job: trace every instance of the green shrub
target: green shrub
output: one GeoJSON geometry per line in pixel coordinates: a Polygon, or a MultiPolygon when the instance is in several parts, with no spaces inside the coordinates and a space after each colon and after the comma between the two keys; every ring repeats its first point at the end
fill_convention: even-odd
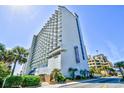
{"type": "Polygon", "coordinates": [[[74,81],[75,77],[75,72],[79,71],[78,70],[77,68],[69,68],[68,71],[70,75],[70,76],[74,81]]]}
{"type": "Polygon", "coordinates": [[[83,80],[87,79],[87,77],[82,77],[83,80]]]}
{"type": "Polygon", "coordinates": [[[51,76],[50,74],[51,78],[50,76],[51,80],[55,80],[54,81],[59,83],[63,83],[67,80],[66,79],[62,74],[59,69],[55,69],[51,72],[51,76]]]}
{"type": "Polygon", "coordinates": [[[10,71],[6,65],[5,62],[0,61],[0,79],[4,80],[10,73],[10,71]]]}
{"type": "Polygon", "coordinates": [[[23,76],[23,78],[22,87],[26,87],[35,86],[39,86],[40,84],[40,76],[27,75],[23,76]]]}
{"type": "Polygon", "coordinates": [[[76,80],[80,80],[81,78],[80,74],[79,76],[78,74],[76,77],[76,80]]]}
{"type": "Polygon", "coordinates": [[[2,88],[3,81],[0,77],[0,88],[2,88]]]}
{"type": "Polygon", "coordinates": [[[23,80],[21,76],[12,76],[7,78],[5,83],[5,87],[10,88],[16,87],[20,87],[21,85],[23,80]]]}
{"type": "MultiPolygon", "coordinates": [[[[24,87],[37,86],[41,85],[40,84],[40,76],[26,75],[24,76],[12,76],[7,78],[5,84],[4,88],[5,87],[8,88],[21,87],[21,86],[24,87]]],[[[0,80],[0,85],[2,88],[2,82],[4,81],[0,80]]]]}
{"type": "Polygon", "coordinates": [[[72,80],[72,78],[70,77],[66,77],[66,80],[72,80]]]}
{"type": "Polygon", "coordinates": [[[63,83],[67,80],[66,79],[61,73],[57,78],[57,82],[62,83],[63,83]]]}
{"type": "Polygon", "coordinates": [[[90,75],[89,78],[94,78],[94,76],[92,75],[90,75]]]}

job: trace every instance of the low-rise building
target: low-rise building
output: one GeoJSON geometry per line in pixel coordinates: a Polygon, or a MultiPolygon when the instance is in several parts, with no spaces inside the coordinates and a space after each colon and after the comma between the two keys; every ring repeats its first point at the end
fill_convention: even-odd
{"type": "Polygon", "coordinates": [[[102,68],[100,67],[105,66],[111,68],[113,67],[112,63],[110,62],[104,54],[101,54],[93,56],[89,55],[88,57],[88,61],[89,67],[102,68]]]}

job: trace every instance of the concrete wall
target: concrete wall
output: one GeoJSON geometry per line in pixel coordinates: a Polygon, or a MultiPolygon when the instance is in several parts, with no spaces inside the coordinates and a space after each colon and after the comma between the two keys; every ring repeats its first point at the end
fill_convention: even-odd
{"type": "Polygon", "coordinates": [[[50,75],[52,71],[56,68],[57,69],[61,69],[61,55],[57,55],[55,58],[55,56],[48,59],[48,67],[39,68],[37,69],[36,74],[49,74],[50,75]]]}
{"type": "MultiPolygon", "coordinates": [[[[79,72],[80,69],[86,69],[88,70],[87,58],[86,60],[83,60],[82,55],[80,43],[78,31],[77,26],[76,20],[76,16],[75,16],[69,11],[65,8],[63,8],[61,9],[62,15],[62,48],[66,49],[66,51],[62,53],[62,70],[61,68],[62,73],[66,76],[69,76],[68,71],[68,70],[70,67],[75,68],[79,69],[78,70],[78,72],[79,72]],[[76,63],[75,55],[74,46],[78,46],[79,55],[80,61],[80,63],[76,63]]],[[[86,57],[86,53],[84,53],[85,55],[86,57]]],[[[79,74],[79,73],[76,73],[78,74],[79,74]]],[[[82,42],[83,44],[83,41],[82,42]]]]}
{"type": "Polygon", "coordinates": [[[48,59],[48,67],[50,71],[52,71],[56,68],[57,69],[61,69],[61,55],[60,54],[58,55],[51,57],[53,58],[48,59]]]}

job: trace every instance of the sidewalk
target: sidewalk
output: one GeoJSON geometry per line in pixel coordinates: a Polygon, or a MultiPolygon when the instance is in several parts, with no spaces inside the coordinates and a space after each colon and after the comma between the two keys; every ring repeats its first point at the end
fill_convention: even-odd
{"type": "Polygon", "coordinates": [[[93,79],[83,80],[71,82],[62,84],[58,84],[50,85],[48,83],[44,84],[43,83],[41,87],[38,88],[57,88],[70,85],[77,84],[80,82],[83,82],[81,83],[94,80],[100,79],[98,77],[97,79],[93,79]]]}

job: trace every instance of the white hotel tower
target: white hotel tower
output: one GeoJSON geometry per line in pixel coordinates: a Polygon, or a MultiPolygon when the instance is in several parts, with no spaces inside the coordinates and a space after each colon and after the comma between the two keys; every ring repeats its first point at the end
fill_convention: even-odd
{"type": "Polygon", "coordinates": [[[85,48],[81,31],[79,24],[78,18],[77,14],[75,14],[71,13],[68,9],[63,6],[59,6],[58,9],[58,11],[57,9],[53,15],[52,13],[52,18],[51,16],[45,25],[44,25],[40,32],[36,35],[34,35],[31,48],[30,49],[30,53],[28,62],[26,68],[26,72],[29,73],[32,69],[36,68],[36,70],[35,74],[39,74],[37,75],[44,74],[50,74],[53,69],[57,68],[61,70],[61,73],[65,76],[69,76],[68,69],[70,68],[74,68],[78,69],[77,75],[78,73],[79,75],[80,70],[83,69],[89,70],[87,60],[87,56],[85,48]]]}

